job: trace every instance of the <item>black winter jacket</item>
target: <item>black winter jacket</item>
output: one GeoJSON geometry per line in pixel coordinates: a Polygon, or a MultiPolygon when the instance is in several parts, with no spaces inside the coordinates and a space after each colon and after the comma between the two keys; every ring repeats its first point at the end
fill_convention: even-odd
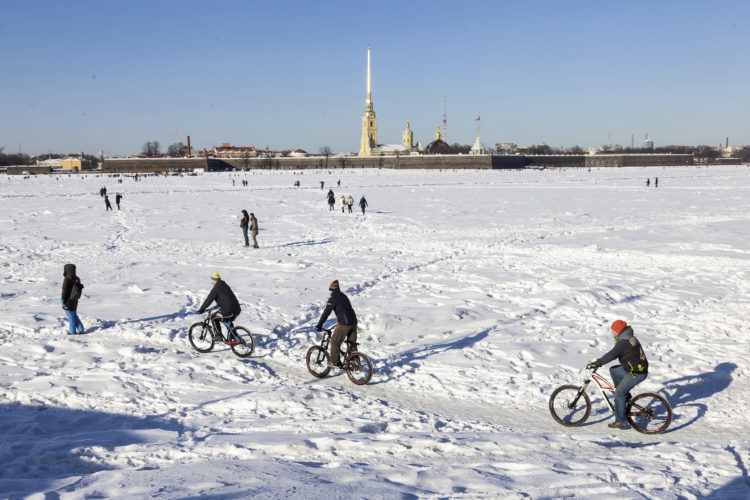
{"type": "Polygon", "coordinates": [[[63,300],[64,308],[71,311],[76,311],[77,309],[78,300],[81,295],[81,291],[84,287],[76,273],[76,266],[73,264],[66,264],[64,267],[64,280],[62,286],[61,300],[63,300]]]}
{"type": "Polygon", "coordinates": [[[211,291],[199,309],[199,313],[203,313],[211,304],[215,300],[223,315],[227,316],[234,315],[235,317],[240,314],[241,308],[237,298],[229,286],[222,280],[218,280],[213,286],[211,291]]]}
{"type": "Polygon", "coordinates": [[[645,354],[639,341],[635,338],[634,333],[631,327],[627,326],[615,339],[615,346],[611,350],[595,361],[595,365],[602,366],[617,358],[624,369],[632,374],[648,374],[648,363],[645,354]]]}
{"type": "Polygon", "coordinates": [[[335,312],[339,324],[341,325],[352,326],[357,325],[357,319],[354,311],[347,296],[339,290],[333,290],[328,300],[324,311],[318,323],[317,328],[321,329],[323,325],[328,318],[331,312],[335,312]]]}
{"type": "Polygon", "coordinates": [[[250,220],[249,215],[243,215],[242,220],[241,218],[240,226],[244,228],[247,228],[250,220]]]}

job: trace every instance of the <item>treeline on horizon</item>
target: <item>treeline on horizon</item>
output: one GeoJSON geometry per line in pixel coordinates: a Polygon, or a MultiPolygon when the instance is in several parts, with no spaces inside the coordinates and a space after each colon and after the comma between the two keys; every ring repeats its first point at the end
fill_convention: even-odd
{"type": "MultiPolygon", "coordinates": [[[[604,147],[599,150],[599,154],[693,154],[696,158],[711,159],[720,158],[723,151],[711,146],[689,146],[671,145],[662,147],[646,148],[633,148],[617,146],[604,147]]],[[[22,153],[14,153],[6,154],[0,147],[0,166],[23,165],[33,165],[38,160],[55,159],[73,156],[80,156],[80,152],[68,154],[52,153],[41,155],[37,157],[22,153]]],[[[587,150],[578,146],[567,148],[555,148],[544,144],[517,149],[520,154],[587,154],[587,150]]],[[[455,143],[448,146],[447,154],[468,154],[472,146],[455,143]]],[[[187,147],[180,142],[169,146],[167,154],[171,156],[183,156],[187,151],[187,147]]],[[[148,155],[159,154],[159,143],[155,141],[145,144],[141,154],[148,155]]],[[[732,157],[738,158],[743,162],[750,162],[750,147],[745,147],[733,153],[732,157]]],[[[96,168],[100,161],[99,157],[92,155],[84,154],[84,158],[91,162],[92,167],[96,168]]]]}

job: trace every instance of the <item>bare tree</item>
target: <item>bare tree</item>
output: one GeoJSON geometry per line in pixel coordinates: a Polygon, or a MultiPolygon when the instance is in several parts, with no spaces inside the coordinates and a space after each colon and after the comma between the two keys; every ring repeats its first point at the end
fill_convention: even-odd
{"type": "Polygon", "coordinates": [[[320,148],[320,152],[325,158],[325,167],[328,168],[328,159],[331,155],[332,153],[331,149],[327,146],[323,146],[325,147],[320,148]]]}
{"type": "MultiPolygon", "coordinates": [[[[168,156],[179,157],[185,156],[187,153],[187,146],[181,142],[177,142],[169,146],[167,152],[168,156]]],[[[157,151],[158,149],[158,142],[157,144],[157,151]]]]}
{"type": "Polygon", "coordinates": [[[150,141],[145,143],[143,147],[142,154],[149,156],[156,156],[161,154],[160,149],[160,143],[157,141],[150,141]]]}

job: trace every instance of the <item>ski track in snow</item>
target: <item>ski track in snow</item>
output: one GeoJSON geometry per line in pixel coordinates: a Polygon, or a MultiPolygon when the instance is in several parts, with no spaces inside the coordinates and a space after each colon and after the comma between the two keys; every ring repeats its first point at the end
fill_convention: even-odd
{"type": "Polygon", "coordinates": [[[230,174],[114,180],[103,176],[0,178],[1,269],[0,369],[0,498],[183,498],[187,497],[338,498],[746,498],[750,496],[746,327],[749,291],[750,169],[745,167],[490,172],[388,171],[247,172],[250,187],[232,186],[230,174]],[[553,421],[547,407],[550,393],[559,385],[581,381],[581,367],[610,348],[609,322],[620,317],[632,324],[649,357],[652,373],[634,392],[657,391],[669,398],[675,414],[670,429],[657,437],[606,428],[612,417],[592,390],[592,416],[579,428],[564,428],[553,421]],[[305,352],[320,339],[314,328],[326,300],[328,283],[338,277],[359,315],[359,347],[374,360],[375,374],[368,386],[354,386],[341,371],[316,380],[304,368],[305,352]],[[205,355],[192,350],[186,336],[217,269],[233,288],[244,308],[237,323],[252,330],[257,348],[251,357],[241,361],[224,345],[205,355]],[[85,286],[78,310],[88,334],[70,337],[58,300],[64,263],[74,262],[85,286]],[[329,188],[369,201],[368,214],[329,212],[324,196],[329,188]],[[240,209],[256,212],[260,223],[259,250],[241,248],[240,209]],[[123,192],[122,210],[105,213],[98,188],[123,192]],[[645,189],[645,178],[656,176],[662,187],[645,189]],[[295,179],[315,187],[290,188],[295,179]]]}

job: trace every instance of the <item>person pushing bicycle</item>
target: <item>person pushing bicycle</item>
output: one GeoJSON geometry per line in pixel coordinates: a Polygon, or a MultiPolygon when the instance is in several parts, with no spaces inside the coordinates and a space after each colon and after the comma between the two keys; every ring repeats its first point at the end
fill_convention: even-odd
{"type": "Polygon", "coordinates": [[[357,319],[354,311],[348,298],[340,289],[338,280],[334,280],[329,287],[330,295],[325,308],[316,327],[317,332],[322,331],[323,325],[328,318],[331,312],[335,312],[338,322],[333,331],[331,341],[329,366],[341,368],[340,359],[340,345],[346,337],[350,345],[356,344],[357,336],[357,319]]]}
{"type": "Polygon", "coordinates": [[[219,310],[213,313],[212,317],[217,333],[221,332],[220,326],[221,322],[230,322],[237,318],[241,312],[241,308],[238,300],[228,284],[222,280],[218,272],[214,272],[211,277],[213,287],[198,311],[201,315],[211,304],[215,300],[219,310]]]}
{"type": "Polygon", "coordinates": [[[597,360],[588,364],[586,369],[594,369],[602,366],[617,358],[620,364],[611,367],[610,372],[615,388],[615,422],[609,424],[609,428],[621,428],[629,426],[625,414],[627,404],[630,398],[630,390],[647,378],[648,368],[648,362],[640,342],[636,339],[632,328],[624,320],[617,320],[612,323],[611,328],[615,343],[614,347],[597,360]]]}

